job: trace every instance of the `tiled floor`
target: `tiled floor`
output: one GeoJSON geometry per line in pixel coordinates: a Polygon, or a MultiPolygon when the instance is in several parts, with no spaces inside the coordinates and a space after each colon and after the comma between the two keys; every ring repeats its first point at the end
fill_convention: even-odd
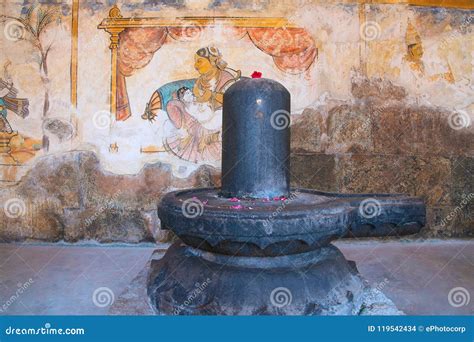
{"type": "MultiPolygon", "coordinates": [[[[156,246],[149,245],[133,246],[42,245],[20,244],[0,244],[0,310],[0,314],[73,314],[77,315],[94,314],[107,314],[109,308],[99,300],[93,301],[93,293],[99,288],[108,288],[112,291],[104,295],[104,302],[110,301],[110,295],[117,297],[145,265],[156,246]]],[[[346,240],[337,242],[337,246],[341,249],[348,259],[355,260],[361,273],[369,282],[383,291],[402,310],[409,314],[431,315],[474,314],[474,281],[474,240],[455,240],[445,241],[433,240],[422,242],[391,242],[346,240]],[[459,296],[454,296],[451,305],[448,299],[449,292],[455,288],[459,296]],[[458,307],[456,299],[463,305],[458,307]]]]}

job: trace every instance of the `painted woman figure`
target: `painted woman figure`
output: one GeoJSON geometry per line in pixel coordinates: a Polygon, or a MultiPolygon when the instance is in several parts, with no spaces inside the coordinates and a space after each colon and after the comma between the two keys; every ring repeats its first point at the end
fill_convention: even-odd
{"type": "Polygon", "coordinates": [[[212,109],[215,110],[222,108],[223,96],[224,92],[240,77],[240,71],[236,71],[227,67],[227,63],[222,58],[220,51],[214,47],[206,47],[198,50],[195,56],[195,69],[199,72],[200,76],[194,85],[193,92],[198,102],[206,102],[210,104],[212,109]]]}
{"type": "Polygon", "coordinates": [[[197,163],[204,161],[216,161],[220,159],[221,149],[220,137],[221,131],[220,127],[222,111],[223,94],[230,86],[240,78],[240,71],[236,71],[227,67],[227,63],[223,60],[220,51],[214,47],[206,47],[198,50],[195,56],[195,62],[194,66],[201,76],[196,80],[191,94],[190,89],[182,88],[177,91],[174,99],[168,102],[166,108],[168,116],[174,127],[180,130],[181,134],[166,139],[165,144],[166,150],[183,159],[197,163]]]}

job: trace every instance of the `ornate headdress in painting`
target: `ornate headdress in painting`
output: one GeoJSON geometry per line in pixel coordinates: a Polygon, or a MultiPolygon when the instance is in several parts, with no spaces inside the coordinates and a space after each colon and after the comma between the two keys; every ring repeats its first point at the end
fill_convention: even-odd
{"type": "Polygon", "coordinates": [[[206,58],[214,65],[221,70],[224,70],[227,66],[227,62],[226,62],[222,59],[222,55],[220,51],[216,47],[212,46],[208,46],[210,47],[205,47],[200,49],[196,52],[198,56],[206,58]]]}

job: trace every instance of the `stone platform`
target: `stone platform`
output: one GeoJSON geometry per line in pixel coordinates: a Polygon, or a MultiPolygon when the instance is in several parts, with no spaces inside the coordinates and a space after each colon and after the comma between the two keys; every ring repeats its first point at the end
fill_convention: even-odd
{"type": "MultiPolygon", "coordinates": [[[[236,276],[231,269],[238,265],[222,264],[229,261],[225,255],[222,260],[213,260],[199,266],[201,255],[195,255],[186,260],[181,259],[184,253],[201,253],[196,250],[185,250],[190,248],[179,242],[169,248],[175,259],[172,265],[167,266],[175,269],[173,275],[159,284],[166,293],[167,303],[160,303],[160,307],[170,311],[158,313],[169,315],[185,315],[202,314],[204,305],[208,307],[208,314],[231,315],[398,315],[404,314],[379,288],[370,286],[368,282],[362,278],[355,267],[355,262],[347,261],[335,246],[331,246],[301,258],[300,265],[288,265],[289,259],[285,257],[277,257],[274,263],[280,263],[282,267],[277,274],[266,273],[260,262],[251,272],[241,272],[236,276]],[[243,292],[247,291],[248,296],[228,296],[231,282],[238,282],[240,286],[231,286],[243,292]],[[307,293],[325,299],[316,305],[307,305],[307,293]],[[192,263],[196,272],[193,276],[187,273],[188,267],[182,267],[184,263],[192,263]],[[182,297],[182,302],[173,301],[177,293],[182,297]],[[230,298],[236,298],[236,303],[224,303],[230,298]],[[350,288],[355,292],[338,293],[350,288]],[[309,263],[313,265],[309,270],[303,266],[309,263]],[[346,263],[347,268],[341,268],[341,261],[346,263]],[[291,268],[294,272],[288,272],[286,268],[291,268]],[[304,286],[300,286],[297,282],[302,282],[304,286]],[[291,290],[291,284],[297,285],[291,290]],[[259,307],[259,311],[255,312],[255,307],[259,307]],[[285,273],[285,280],[280,276],[285,273]],[[181,283],[176,278],[182,278],[181,283]],[[326,272],[321,272],[324,267],[326,272]],[[277,280],[278,284],[271,280],[277,280]]],[[[144,269],[138,274],[111,307],[110,314],[145,315],[156,314],[148,298],[145,284],[150,277],[156,278],[156,274],[162,267],[164,251],[160,250],[154,253],[144,269]]],[[[252,268],[252,258],[238,258],[229,262],[252,268]]],[[[210,252],[203,258],[214,258],[210,252]]],[[[268,264],[273,271],[276,265],[268,264]]],[[[155,294],[155,288],[150,291],[155,294]]]]}

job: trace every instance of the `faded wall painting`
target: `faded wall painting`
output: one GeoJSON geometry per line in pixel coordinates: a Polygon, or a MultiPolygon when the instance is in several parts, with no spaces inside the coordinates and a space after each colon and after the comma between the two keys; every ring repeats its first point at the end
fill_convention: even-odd
{"type": "Polygon", "coordinates": [[[164,192],[183,187],[218,186],[221,154],[222,95],[232,84],[255,73],[282,83],[291,93],[292,185],[338,192],[395,192],[424,197],[427,203],[430,232],[463,236],[472,230],[472,203],[448,225],[442,219],[473,191],[474,155],[472,140],[474,133],[474,95],[472,58],[474,6],[469,2],[452,0],[433,5],[433,1],[355,1],[199,0],[195,1],[83,0],[13,0],[0,3],[0,204],[10,197],[27,198],[35,209],[28,210],[28,223],[20,218],[0,229],[0,237],[24,236],[17,227],[27,226],[35,238],[75,240],[86,238],[113,241],[148,241],[159,233],[159,221],[156,215],[156,202],[164,192]],[[96,221],[84,228],[79,218],[109,199],[113,206],[100,212],[96,221]]]}
{"type": "MultiPolygon", "coordinates": [[[[208,17],[180,18],[169,20],[158,18],[124,18],[117,7],[112,7],[107,18],[98,27],[111,33],[111,46],[112,60],[116,60],[116,67],[112,66],[110,114],[118,121],[135,121],[137,129],[142,130],[146,123],[133,120],[139,115],[153,127],[162,128],[163,134],[158,134],[148,141],[142,140],[143,145],[135,147],[145,154],[159,154],[166,158],[178,158],[189,163],[219,166],[221,151],[222,102],[225,90],[242,77],[249,77],[252,72],[247,62],[252,58],[255,66],[269,64],[259,56],[272,57],[271,75],[278,73],[285,76],[289,85],[300,82],[302,74],[310,75],[317,56],[316,44],[307,31],[292,24],[285,18],[208,17]],[[170,78],[155,87],[141,112],[132,111],[135,99],[129,95],[127,79],[141,70],[153,74],[152,63],[156,59],[162,69],[169,70],[170,78]],[[179,50],[173,64],[167,56],[159,56],[159,52],[165,45],[179,50]],[[236,60],[229,64],[223,49],[236,60]],[[250,56],[246,59],[241,52],[244,46],[250,56]],[[182,66],[184,60],[190,65],[182,66]],[[187,76],[181,79],[180,74],[187,76]],[[138,22],[142,27],[136,27],[138,22]]],[[[148,81],[140,84],[145,89],[150,89],[148,81]]],[[[120,148],[120,144],[113,142],[113,150],[120,148]]],[[[195,169],[191,164],[189,170],[195,169]]]]}
{"type": "Polygon", "coordinates": [[[164,139],[163,146],[167,152],[172,153],[182,159],[194,162],[214,162],[219,160],[221,156],[221,136],[223,92],[241,77],[241,71],[229,68],[217,47],[209,46],[198,50],[195,55],[194,67],[200,76],[196,79],[186,79],[172,82],[158,88],[153,94],[145,109],[142,118],[153,121],[159,110],[165,109],[169,121],[175,131],[164,139]]]}
{"type": "Polygon", "coordinates": [[[14,56],[2,57],[3,67],[3,76],[0,80],[0,145],[2,170],[3,175],[2,180],[7,182],[15,180],[21,166],[36,155],[39,150],[49,148],[49,134],[64,134],[64,127],[60,127],[62,122],[49,117],[49,99],[50,95],[48,69],[48,55],[54,43],[54,39],[44,39],[45,32],[53,26],[57,26],[61,19],[61,15],[55,6],[41,6],[37,3],[25,5],[19,14],[0,14],[0,20],[4,26],[4,40],[5,46],[19,46],[27,51],[21,53],[23,58],[28,60],[29,64],[36,64],[36,70],[23,70],[24,74],[34,72],[36,77],[40,78],[44,93],[41,113],[36,117],[41,117],[44,124],[41,135],[31,137],[25,132],[20,132],[16,124],[10,122],[15,122],[18,117],[27,121],[30,113],[29,100],[21,97],[21,93],[14,83],[20,67],[17,62],[13,64],[12,60],[17,61],[14,56]]]}

